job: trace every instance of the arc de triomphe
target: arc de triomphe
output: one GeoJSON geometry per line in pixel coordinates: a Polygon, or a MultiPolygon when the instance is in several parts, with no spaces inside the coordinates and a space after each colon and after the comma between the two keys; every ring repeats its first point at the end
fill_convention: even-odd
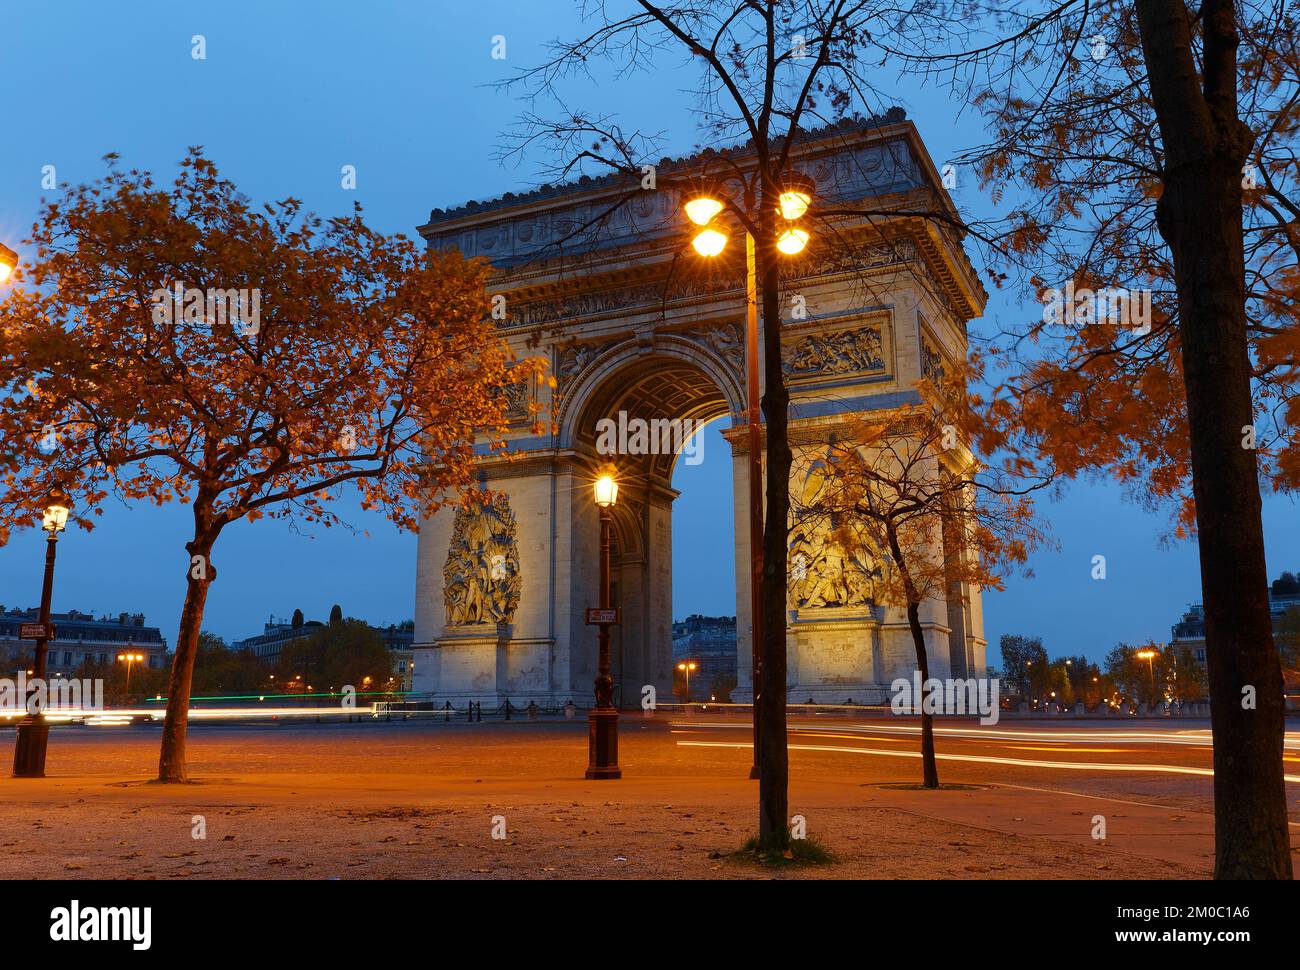
{"type": "MultiPolygon", "coordinates": [[[[591,488],[596,469],[610,460],[596,451],[596,422],[602,418],[730,420],[727,438],[733,467],[735,607],[739,645],[737,700],[750,697],[750,580],[745,405],[743,245],[729,247],[730,259],[703,260],[691,250],[678,191],[629,191],[626,180],[585,180],[433,214],[420,231],[431,248],[451,248],[492,261],[503,334],[520,356],[545,354],[554,380],[522,383],[510,388],[514,461],[485,459],[481,477],[505,497],[475,513],[445,509],[423,522],[418,544],[414,688],[457,702],[591,703],[597,628],[584,624],[584,608],[597,602],[599,526],[591,488]],[[536,402],[555,431],[536,436],[528,407],[536,402]]],[[[797,167],[815,180],[818,202],[866,202],[874,214],[818,228],[808,249],[785,273],[782,289],[784,365],[792,396],[793,494],[803,487],[807,466],[851,413],[915,403],[918,378],[966,354],[966,321],[981,314],[986,297],[956,237],[906,213],[952,204],[914,126],[896,109],[883,117],[844,123],[814,134],[796,151],[797,167]]],[[[869,580],[850,574],[856,564],[824,548],[828,538],[794,533],[790,557],[807,566],[790,580],[789,698],[796,702],[879,701],[894,677],[910,677],[917,665],[904,611],[872,603],[869,580]]],[[[618,701],[636,706],[647,683],[671,697],[673,454],[616,455],[621,490],[614,511],[614,595],[623,615],[611,641],[618,701]]],[[[921,609],[932,677],[984,675],[985,649],[979,590],[961,587],[921,609]]],[[[711,153],[658,165],[657,177],[697,172],[711,153]]],[[[732,569],[731,550],[719,548],[719,568],[732,569]]],[[[725,153],[743,168],[746,149],[725,153]]]]}

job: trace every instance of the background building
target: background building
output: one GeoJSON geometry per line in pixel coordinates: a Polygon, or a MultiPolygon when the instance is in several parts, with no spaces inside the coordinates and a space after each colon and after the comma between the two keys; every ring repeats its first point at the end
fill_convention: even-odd
{"type": "MultiPolygon", "coordinates": [[[[1201,663],[1206,662],[1205,627],[1205,617],[1203,603],[1191,603],[1179,622],[1172,627],[1171,646],[1190,649],[1196,660],[1201,663]]],[[[1269,592],[1269,599],[1274,635],[1278,634],[1282,619],[1291,609],[1300,609],[1300,591],[1291,591],[1275,582],[1269,592]]]]}
{"type": "MultiPolygon", "coordinates": [[[[304,619],[300,610],[290,619],[269,617],[261,634],[233,642],[230,647],[236,651],[247,650],[268,666],[276,666],[286,643],[312,636],[329,625],[325,622],[304,619]]],[[[414,666],[412,647],[414,635],[414,621],[408,620],[401,623],[381,627],[368,624],[389,650],[393,659],[393,673],[397,678],[403,691],[410,691],[414,666]]],[[[335,606],[335,612],[340,619],[343,611],[335,606]]]]}
{"type": "MultiPolygon", "coordinates": [[[[697,700],[706,700],[713,696],[724,702],[737,681],[737,634],[735,617],[708,617],[696,614],[673,623],[673,663],[675,671],[678,663],[685,661],[695,661],[698,667],[690,676],[691,698],[697,700]]],[[[682,696],[685,679],[679,674],[675,677],[675,694],[682,696]]]]}
{"type": "MultiPolygon", "coordinates": [[[[140,665],[152,669],[165,669],[170,663],[166,641],[157,627],[146,626],[143,614],[120,613],[117,617],[105,616],[96,619],[93,614],[72,610],[51,615],[57,637],[49,645],[46,670],[50,676],[70,676],[84,663],[113,663],[120,652],[142,653],[146,658],[140,665]]],[[[29,664],[36,645],[35,641],[19,639],[20,624],[38,622],[39,612],[37,608],[7,610],[0,605],[0,653],[7,672],[15,669],[21,661],[29,664]]]]}

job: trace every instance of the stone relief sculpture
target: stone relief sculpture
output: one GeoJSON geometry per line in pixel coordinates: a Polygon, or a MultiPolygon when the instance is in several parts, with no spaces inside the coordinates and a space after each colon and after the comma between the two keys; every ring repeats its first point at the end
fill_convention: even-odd
{"type": "Polygon", "coordinates": [[[510,420],[521,420],[528,417],[530,413],[530,399],[529,386],[527,382],[513,382],[504,388],[506,403],[505,417],[510,420]]]}
{"type": "Polygon", "coordinates": [[[810,334],[787,347],[784,368],[789,377],[836,375],[882,370],[884,366],[880,330],[874,327],[864,327],[825,334],[810,334]]]}
{"type": "Polygon", "coordinates": [[[824,482],[824,466],[821,461],[814,461],[805,478],[798,505],[801,514],[792,525],[787,561],[790,572],[789,602],[792,607],[800,610],[874,606],[873,582],[880,574],[879,566],[863,550],[846,548],[833,534],[834,524],[827,515],[816,513],[817,498],[824,482]]]}
{"type": "Polygon", "coordinates": [[[928,341],[922,341],[922,377],[936,381],[942,380],[945,374],[945,368],[941,354],[932,348],[928,341]]]}
{"type": "Polygon", "coordinates": [[[714,327],[689,331],[685,335],[709,348],[726,362],[735,374],[744,375],[744,359],[745,349],[744,338],[739,324],[725,323],[714,327]]]}
{"type": "Polygon", "coordinates": [[[511,622],[520,598],[521,577],[516,538],[516,521],[505,495],[470,509],[459,507],[456,512],[446,563],[444,567],[444,598],[448,625],[460,625],[511,622]]]}

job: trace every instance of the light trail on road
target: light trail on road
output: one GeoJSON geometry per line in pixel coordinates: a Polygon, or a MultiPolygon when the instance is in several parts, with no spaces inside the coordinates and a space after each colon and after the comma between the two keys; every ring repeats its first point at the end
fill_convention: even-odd
{"type": "MultiPolygon", "coordinates": [[[[1212,769],[1170,765],[1085,762],[1065,762],[1030,759],[1015,759],[973,755],[964,755],[936,752],[935,760],[1010,766],[1045,768],[1059,770],[1176,774],[1213,777],[1214,773],[1212,769]]],[[[788,749],[793,751],[828,752],[888,757],[921,758],[920,752],[827,745],[805,745],[789,744],[788,749]]],[[[677,745],[686,747],[752,749],[752,743],[693,741],[678,740],[677,745]]],[[[1285,782],[1300,784],[1300,775],[1283,775],[1285,782]]]]}
{"type": "MultiPolygon", "coordinates": [[[[1033,740],[1050,743],[1071,744],[1083,741],[1095,743],[1124,744],[1154,743],[1213,748],[1212,733],[1207,729],[1127,731],[1121,723],[1114,728],[1102,731],[1044,730],[1027,728],[957,727],[934,725],[934,736],[983,741],[1018,741],[1033,740]]],[[[888,725],[873,723],[862,725],[846,724],[833,726],[834,731],[919,736],[921,731],[919,724],[888,725]]],[[[748,722],[677,720],[669,722],[672,728],[749,729],[748,722]]],[[[830,730],[831,726],[824,722],[813,724],[791,720],[787,725],[789,731],[799,733],[830,730]]],[[[1286,732],[1284,746],[1288,749],[1300,751],[1300,732],[1286,732]]]]}

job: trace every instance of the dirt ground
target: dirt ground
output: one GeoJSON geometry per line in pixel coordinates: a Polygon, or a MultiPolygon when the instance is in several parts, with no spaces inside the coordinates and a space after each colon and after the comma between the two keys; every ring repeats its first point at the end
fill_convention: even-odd
{"type": "MultiPolygon", "coordinates": [[[[1209,877],[1213,861],[1210,816],[1159,804],[1017,786],[1014,779],[940,792],[912,791],[916,763],[816,755],[792,758],[790,813],[804,816],[807,831],[837,856],[830,866],[772,870],[730,858],[756,828],[757,783],[747,780],[747,750],[681,748],[663,725],[625,725],[621,757],[626,777],[617,781],[585,781],[586,736],[578,724],[393,725],[194,729],[189,753],[193,784],[151,784],[159,736],[157,729],[53,731],[47,779],[0,779],[0,838],[6,878],[175,879],[196,878],[311,879],[792,878],[1188,879],[1209,877]],[[1096,814],[1105,814],[1110,832],[1103,843],[1091,837],[1096,814]]],[[[11,758],[12,734],[0,743],[0,757],[11,758]]]]}

